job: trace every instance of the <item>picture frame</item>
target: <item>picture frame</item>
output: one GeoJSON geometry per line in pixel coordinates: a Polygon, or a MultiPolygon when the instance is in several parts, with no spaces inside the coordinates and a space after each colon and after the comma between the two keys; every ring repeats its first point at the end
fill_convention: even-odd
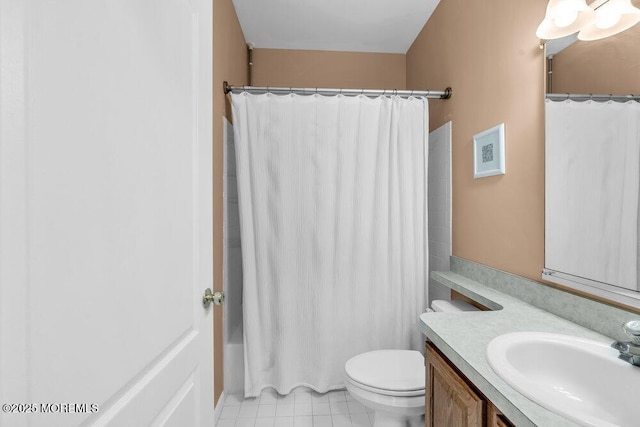
{"type": "Polygon", "coordinates": [[[506,173],[505,151],[505,129],[504,122],[498,125],[477,134],[473,136],[474,145],[474,179],[498,175],[502,175],[506,173]]]}

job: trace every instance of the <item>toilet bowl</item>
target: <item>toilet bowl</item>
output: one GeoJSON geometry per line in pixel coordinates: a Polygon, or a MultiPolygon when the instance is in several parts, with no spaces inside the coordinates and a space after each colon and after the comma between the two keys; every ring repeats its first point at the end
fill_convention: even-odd
{"type": "Polygon", "coordinates": [[[350,359],[345,365],[345,383],[347,391],[358,401],[374,411],[374,427],[416,427],[424,425],[423,415],[425,411],[425,385],[424,358],[420,352],[407,350],[377,350],[358,355],[350,359]]]}
{"type": "MultiPolygon", "coordinates": [[[[358,401],[374,411],[374,420],[373,427],[416,427],[424,425],[425,402],[425,367],[424,358],[419,351],[391,349],[371,351],[357,355],[347,361],[345,365],[345,385],[348,392],[358,401]]],[[[433,311],[439,312],[474,311],[478,309],[468,304],[460,301],[437,301],[432,302],[433,311]]]]}

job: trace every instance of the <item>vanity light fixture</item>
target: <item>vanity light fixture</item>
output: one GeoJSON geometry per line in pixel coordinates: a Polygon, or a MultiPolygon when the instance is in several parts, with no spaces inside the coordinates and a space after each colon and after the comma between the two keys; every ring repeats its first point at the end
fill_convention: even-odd
{"type": "Polygon", "coordinates": [[[536,34],[540,39],[547,40],[559,38],[578,33],[578,39],[586,41],[602,39],[626,30],[640,22],[640,10],[632,5],[630,0],[596,0],[587,6],[586,0],[549,0],[544,20],[538,27],[536,34]]]}
{"type": "Polygon", "coordinates": [[[595,13],[593,9],[587,5],[586,0],[549,0],[544,19],[537,29],[536,34],[540,39],[549,40],[564,37],[577,32],[593,21],[595,17],[595,13]]]}
{"type": "Polygon", "coordinates": [[[582,28],[578,34],[578,39],[585,41],[597,40],[611,36],[626,30],[640,22],[640,10],[632,5],[630,0],[609,0],[595,9],[595,18],[593,22],[582,28]]]}

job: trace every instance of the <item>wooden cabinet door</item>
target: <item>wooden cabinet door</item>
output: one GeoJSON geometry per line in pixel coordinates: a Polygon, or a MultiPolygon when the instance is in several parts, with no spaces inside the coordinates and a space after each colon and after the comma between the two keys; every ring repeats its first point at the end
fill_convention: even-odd
{"type": "Polygon", "coordinates": [[[491,402],[488,402],[488,406],[487,409],[488,413],[487,418],[487,427],[514,427],[491,402]]]}
{"type": "Polygon", "coordinates": [[[432,345],[428,343],[426,351],[426,384],[428,391],[428,398],[426,404],[426,427],[446,427],[450,426],[461,427],[480,427],[484,425],[486,403],[480,396],[473,391],[462,377],[452,369],[446,361],[438,353],[432,345]]]}

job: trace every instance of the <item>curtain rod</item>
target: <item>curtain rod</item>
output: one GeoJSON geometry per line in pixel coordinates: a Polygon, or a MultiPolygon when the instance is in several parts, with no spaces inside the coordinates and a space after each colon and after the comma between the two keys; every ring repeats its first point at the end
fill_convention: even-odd
{"type": "Polygon", "coordinates": [[[242,86],[231,86],[226,80],[223,84],[225,94],[247,92],[257,94],[271,93],[278,94],[289,94],[293,93],[303,95],[319,94],[328,96],[341,94],[345,95],[386,96],[396,95],[402,97],[407,97],[411,96],[441,99],[449,99],[452,95],[452,88],[448,87],[443,91],[438,91],[398,90],[380,89],[382,90],[360,89],[319,88],[270,87],[242,86]]]}
{"type": "Polygon", "coordinates": [[[572,100],[581,101],[585,101],[590,100],[603,102],[608,101],[624,102],[629,101],[636,101],[640,102],[640,95],[635,95],[631,94],[625,95],[601,94],[585,94],[563,93],[547,93],[545,98],[554,101],[572,100]]]}

